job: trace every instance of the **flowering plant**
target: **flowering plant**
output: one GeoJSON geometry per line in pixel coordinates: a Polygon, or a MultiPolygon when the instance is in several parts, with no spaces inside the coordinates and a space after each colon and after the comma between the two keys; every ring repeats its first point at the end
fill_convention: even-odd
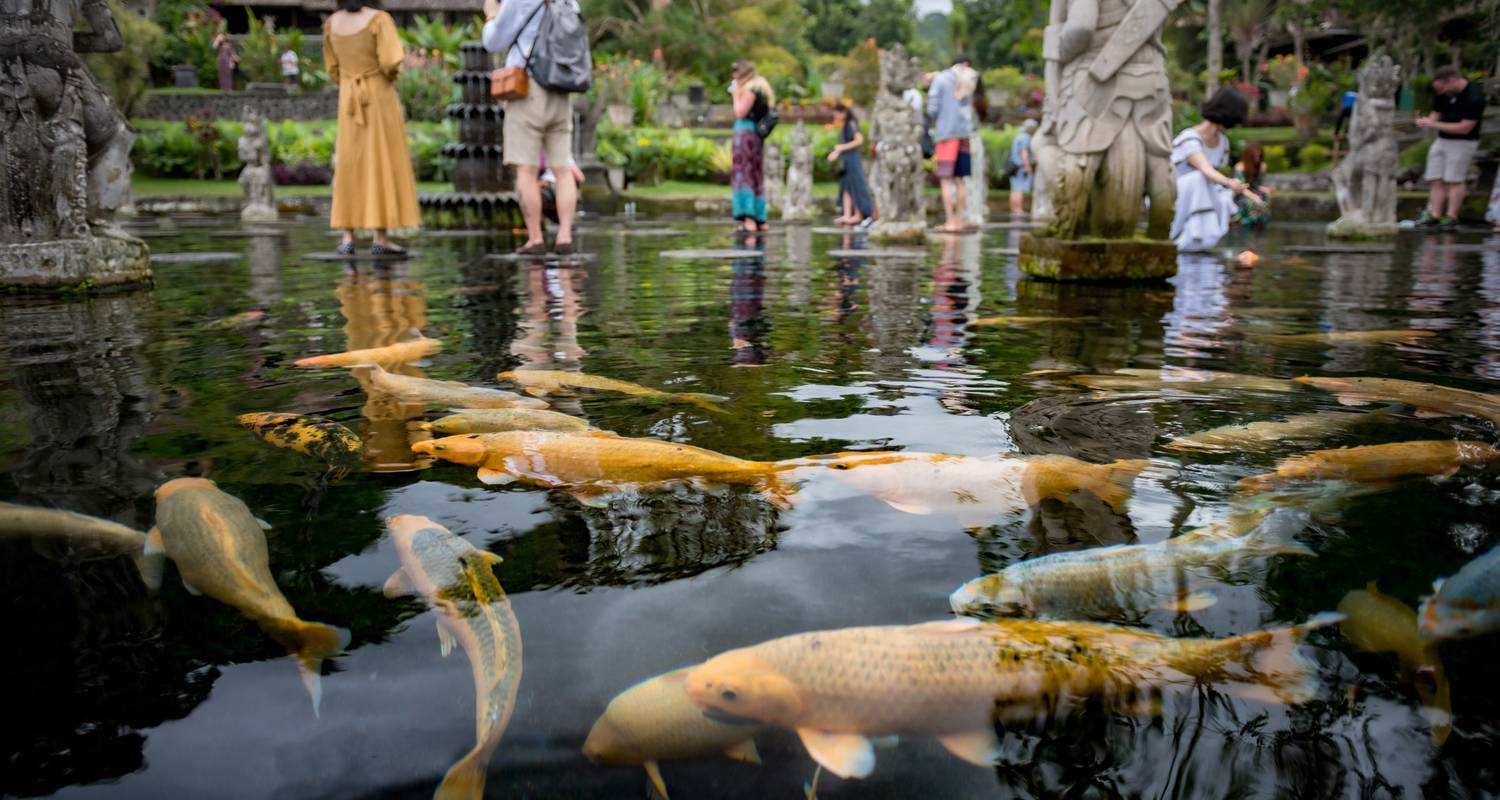
{"type": "Polygon", "coordinates": [[[1265,77],[1275,86],[1279,88],[1289,88],[1300,83],[1306,79],[1309,73],[1308,67],[1291,55],[1280,55],[1261,65],[1261,70],[1265,77]]]}
{"type": "Polygon", "coordinates": [[[457,102],[459,89],[453,82],[441,52],[427,49],[413,49],[407,51],[396,84],[397,91],[408,119],[433,122],[441,121],[446,115],[446,109],[449,104],[457,102]]]}

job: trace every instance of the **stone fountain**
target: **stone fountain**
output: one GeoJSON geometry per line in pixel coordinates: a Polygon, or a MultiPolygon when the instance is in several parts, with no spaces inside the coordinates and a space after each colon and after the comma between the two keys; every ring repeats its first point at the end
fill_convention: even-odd
{"type": "Polygon", "coordinates": [[[497,225],[511,226],[520,222],[519,204],[513,189],[513,172],[502,164],[504,109],[489,93],[490,72],[496,59],[478,42],[465,42],[460,47],[463,68],[453,76],[461,90],[460,102],[447,107],[448,116],[456,122],[460,141],[443,146],[443,154],[453,159],[453,191],[419,194],[425,226],[441,228],[491,227],[497,225]]]}
{"type": "Polygon", "coordinates": [[[1368,238],[1392,236],[1397,232],[1396,207],[1397,176],[1399,155],[1394,126],[1395,92],[1400,85],[1401,69],[1389,56],[1381,54],[1369,59],[1359,72],[1359,94],[1350,121],[1349,154],[1331,174],[1341,216],[1327,227],[1328,236],[1338,238],[1368,238]]]}
{"type": "Polygon", "coordinates": [[[151,273],[147,246],[112,225],[113,212],[129,202],[131,169],[129,156],[135,134],[79,57],[80,53],[117,51],[124,44],[105,0],[84,0],[81,4],[65,2],[38,3],[34,11],[21,11],[15,3],[0,4],[0,258],[0,284],[21,289],[54,290],[150,283],[151,273]],[[83,21],[88,30],[74,30],[83,21]]]}
{"type": "Polygon", "coordinates": [[[1160,31],[1179,0],[1054,0],[1044,42],[1046,96],[1043,120],[1033,140],[1037,171],[1034,217],[1044,226],[1037,234],[1021,239],[1019,266],[1031,276],[1060,280],[1158,280],[1176,274],[1176,247],[1168,238],[1177,191],[1170,162],[1172,108],[1160,31]],[[1137,230],[1146,196],[1151,199],[1143,238],[1137,230]]]}

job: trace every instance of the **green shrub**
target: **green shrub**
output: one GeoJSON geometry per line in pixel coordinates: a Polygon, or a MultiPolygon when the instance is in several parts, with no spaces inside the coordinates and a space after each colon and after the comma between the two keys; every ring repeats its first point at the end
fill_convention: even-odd
{"type": "Polygon", "coordinates": [[[198,0],[158,0],[154,20],[161,29],[172,32],[165,40],[164,46],[153,61],[153,66],[166,70],[178,64],[188,64],[194,67],[199,81],[204,86],[217,85],[217,54],[212,42],[216,35],[226,30],[225,22],[217,11],[198,0]]]}
{"type": "MultiPolygon", "coordinates": [[[[247,6],[248,29],[237,47],[240,59],[239,68],[250,82],[279,82],[281,78],[279,57],[291,44],[290,37],[278,32],[273,18],[261,20],[247,6]]],[[[297,38],[301,39],[301,32],[294,29],[297,38]]]]}
{"type": "Polygon", "coordinates": [[[1311,172],[1322,170],[1330,164],[1332,157],[1330,148],[1316,143],[1310,143],[1301,147],[1297,155],[1299,167],[1302,171],[1311,172]]]}
{"type": "Polygon", "coordinates": [[[984,143],[987,172],[991,183],[997,183],[1006,177],[1011,147],[1022,129],[1015,125],[1008,125],[1001,128],[984,127],[980,129],[979,134],[984,143]]]}
{"type": "Polygon", "coordinates": [[[441,57],[418,51],[408,51],[396,83],[397,92],[408,119],[427,122],[438,122],[446,118],[446,108],[450,104],[458,101],[460,93],[441,57]]]}
{"type": "MultiPolygon", "coordinates": [[[[167,178],[206,178],[235,175],[241,167],[235,150],[243,128],[239,122],[226,120],[178,122],[134,120],[133,124],[141,131],[132,152],[133,164],[142,174],[167,178]]],[[[308,122],[283,121],[267,123],[267,135],[274,163],[295,166],[312,165],[331,168],[337,135],[337,124],[331,121],[308,122]]],[[[449,181],[452,175],[452,161],[441,154],[442,145],[455,140],[457,134],[451,123],[407,122],[407,141],[417,179],[421,181],[449,181]]]]}
{"type": "Polygon", "coordinates": [[[119,0],[110,0],[109,6],[123,41],[123,46],[118,52],[89,54],[85,58],[90,70],[124,115],[131,116],[146,92],[149,81],[149,65],[162,52],[165,38],[163,30],[157,24],[135,13],[119,0]]]}
{"type": "Polygon", "coordinates": [[[1287,148],[1283,145],[1266,145],[1264,149],[1265,161],[1265,171],[1269,173],[1289,171],[1291,165],[1287,153],[1287,148]]]}
{"type": "Polygon", "coordinates": [[[477,15],[466,24],[449,24],[440,17],[432,18],[419,14],[411,19],[408,26],[399,29],[399,34],[407,50],[442,59],[444,65],[451,71],[459,70],[461,63],[460,45],[466,41],[479,40],[482,21],[477,15]]]}
{"type": "Polygon", "coordinates": [[[1434,140],[1429,138],[1423,138],[1409,146],[1401,152],[1398,158],[1398,165],[1403,170],[1408,170],[1416,168],[1422,168],[1425,164],[1429,150],[1434,140]]]}

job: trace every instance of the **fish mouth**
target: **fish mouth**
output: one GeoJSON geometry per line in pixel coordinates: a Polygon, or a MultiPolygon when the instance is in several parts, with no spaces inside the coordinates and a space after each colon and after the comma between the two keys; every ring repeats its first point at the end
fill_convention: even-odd
{"type": "Polygon", "coordinates": [[[704,708],[703,715],[706,719],[720,724],[744,726],[757,726],[763,723],[757,720],[740,716],[715,708],[704,708]]]}

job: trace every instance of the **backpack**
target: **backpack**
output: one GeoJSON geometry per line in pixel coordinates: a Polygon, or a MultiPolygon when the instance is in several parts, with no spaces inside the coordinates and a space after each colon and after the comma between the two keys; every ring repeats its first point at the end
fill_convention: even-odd
{"type": "Polygon", "coordinates": [[[575,0],[543,0],[547,11],[541,23],[529,66],[531,77],[548,90],[560,93],[580,93],[588,91],[592,84],[592,61],[589,46],[589,35],[575,0]]]}

